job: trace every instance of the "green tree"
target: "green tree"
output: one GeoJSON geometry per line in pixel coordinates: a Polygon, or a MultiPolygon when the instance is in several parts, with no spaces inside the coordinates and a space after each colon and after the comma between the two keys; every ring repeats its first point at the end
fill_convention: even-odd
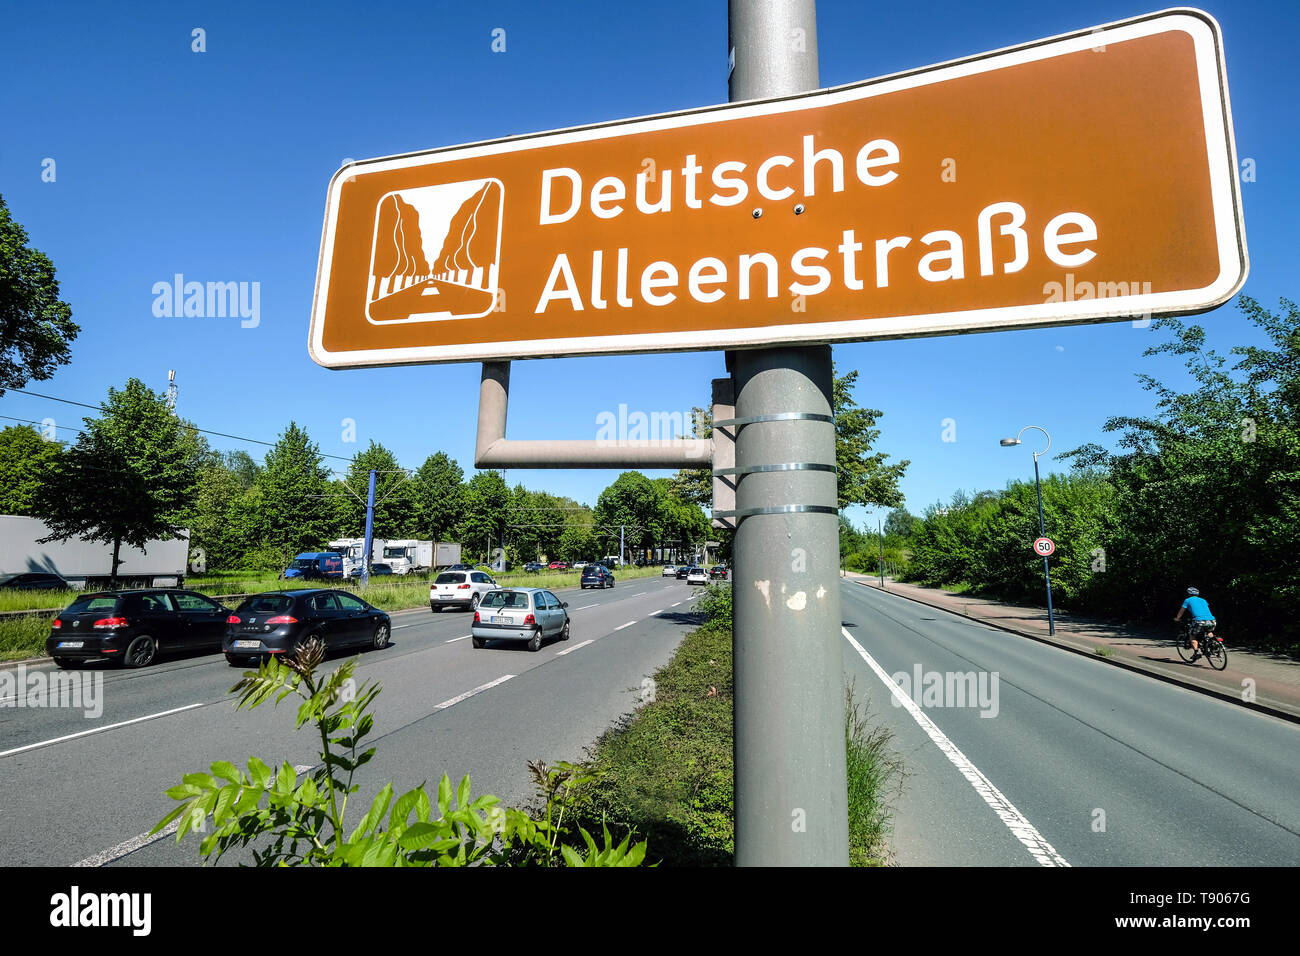
{"type": "Polygon", "coordinates": [[[899,483],[910,462],[906,460],[889,464],[885,452],[871,452],[881,430],[875,426],[882,414],[879,410],[859,407],[853,397],[853,388],[859,373],[855,369],[841,377],[835,375],[833,383],[833,412],[836,422],[836,450],[838,506],[842,509],[853,504],[893,507],[903,504],[899,483]]]}
{"type": "Polygon", "coordinates": [[[459,540],[473,553],[481,554],[486,561],[490,556],[492,549],[500,547],[508,520],[508,512],[511,499],[510,491],[499,471],[478,471],[465,486],[463,514],[459,526],[459,540]]]}
{"type": "Polygon", "coordinates": [[[394,454],[383,445],[371,440],[367,448],[353,456],[345,481],[351,492],[340,499],[343,537],[359,537],[364,534],[370,470],[376,471],[376,484],[373,535],[376,539],[418,538],[420,529],[418,509],[419,491],[405,470],[401,468],[394,454]]]}
{"type": "Polygon", "coordinates": [[[58,442],[45,440],[40,433],[29,425],[8,426],[0,431],[0,514],[26,516],[34,516],[36,495],[40,488],[60,465],[62,448],[58,442]]]}
{"type": "Polygon", "coordinates": [[[252,530],[260,544],[256,553],[249,556],[249,567],[285,567],[294,554],[322,548],[333,532],[332,498],[338,493],[330,491],[329,470],[323,463],[318,445],[311,441],[306,431],[291,421],[268,454],[252,488],[257,493],[246,496],[249,503],[255,502],[257,510],[252,530]]]}
{"type": "Polygon", "coordinates": [[[413,480],[417,538],[438,541],[453,541],[462,512],[464,497],[464,473],[460,466],[444,452],[439,451],[427,458],[417,471],[413,480]]]}
{"type": "Polygon", "coordinates": [[[4,199],[0,196],[0,396],[6,389],[23,387],[30,379],[39,381],[49,379],[56,368],[70,362],[70,344],[81,330],[71,319],[71,307],[59,298],[59,288],[53,264],[44,254],[27,246],[27,232],[12,218],[4,199]]]}
{"type": "Polygon", "coordinates": [[[184,534],[184,520],[191,515],[200,467],[207,454],[206,443],[192,425],[175,417],[166,405],[165,397],[148,389],[140,380],[132,378],[121,391],[110,388],[99,418],[84,418],[85,428],[79,440],[64,453],[62,466],[52,472],[35,497],[35,511],[53,530],[48,540],[64,540],[76,537],[113,544],[112,578],[117,579],[122,543],[142,549],[150,539],[169,539],[184,534]]]}
{"type": "Polygon", "coordinates": [[[595,532],[598,538],[603,534],[609,553],[614,553],[618,548],[621,529],[625,547],[639,548],[650,547],[663,538],[666,524],[661,492],[649,478],[637,471],[622,472],[613,483],[601,492],[594,510],[595,532]]]}

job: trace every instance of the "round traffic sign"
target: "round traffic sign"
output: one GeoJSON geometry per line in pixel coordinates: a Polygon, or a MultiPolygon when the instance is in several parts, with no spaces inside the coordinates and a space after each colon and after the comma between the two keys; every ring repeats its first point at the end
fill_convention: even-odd
{"type": "Polygon", "coordinates": [[[1054,553],[1055,549],[1055,545],[1053,541],[1046,537],[1039,537],[1034,542],[1033,546],[1035,551],[1040,555],[1046,557],[1054,553]]]}

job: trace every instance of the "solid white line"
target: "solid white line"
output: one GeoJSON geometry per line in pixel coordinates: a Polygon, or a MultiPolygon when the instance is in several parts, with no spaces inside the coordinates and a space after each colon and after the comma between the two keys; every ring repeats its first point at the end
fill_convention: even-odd
{"type": "Polygon", "coordinates": [[[1012,833],[1028,850],[1038,863],[1044,866],[1069,866],[1068,862],[1054,849],[1028,820],[957,747],[879,665],[846,629],[842,628],[843,635],[888,688],[896,699],[908,712],[1012,833]]]}
{"type": "Polygon", "coordinates": [[[614,631],[618,631],[633,625],[638,622],[634,620],[626,623],[615,628],[614,627],[614,631]]]}
{"type": "Polygon", "coordinates": [[[594,639],[589,639],[564,650],[557,652],[556,656],[563,656],[594,642],[594,639]]]}
{"type": "Polygon", "coordinates": [[[0,758],[74,739],[149,720],[170,715],[199,707],[205,706],[202,702],[181,707],[104,726],[36,743],[23,746],[0,752],[0,758]]]}
{"type": "MultiPolygon", "coordinates": [[[[158,833],[151,835],[147,833],[139,835],[71,865],[74,867],[101,867],[133,852],[173,834],[178,830],[180,822],[178,818],[158,833]]],[[[300,775],[312,769],[312,765],[294,765],[295,772],[300,775]]]]}
{"type": "Polygon", "coordinates": [[[435,710],[439,710],[448,708],[473,696],[498,685],[512,678],[515,675],[504,675],[496,680],[486,683],[469,691],[436,705],[435,710]]]}
{"type": "Polygon", "coordinates": [[[444,643],[450,643],[467,639],[473,635],[465,635],[460,637],[444,641],[444,643]]]}

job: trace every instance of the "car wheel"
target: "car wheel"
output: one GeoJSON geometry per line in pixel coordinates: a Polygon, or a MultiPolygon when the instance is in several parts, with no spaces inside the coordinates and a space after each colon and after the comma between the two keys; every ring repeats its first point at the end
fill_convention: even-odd
{"type": "Polygon", "coordinates": [[[471,597],[470,611],[477,611],[480,601],[480,595],[476,593],[471,597]]]}
{"type": "Polygon", "coordinates": [[[242,659],[236,655],[226,654],[225,657],[229,665],[233,667],[240,666],[242,659]]]}
{"type": "Polygon", "coordinates": [[[71,659],[65,658],[61,658],[55,657],[54,661],[57,666],[62,669],[75,669],[77,666],[77,662],[71,659]]]}
{"type": "Polygon", "coordinates": [[[542,633],[540,627],[534,631],[533,635],[527,644],[528,649],[533,652],[540,651],[542,644],[542,633]]]}
{"type": "Polygon", "coordinates": [[[389,642],[389,625],[381,623],[376,628],[373,639],[373,645],[374,649],[382,649],[388,646],[389,642]]]}
{"type": "Polygon", "coordinates": [[[438,613],[442,610],[441,605],[430,604],[431,613],[438,613]]]}
{"type": "Polygon", "coordinates": [[[486,640],[476,637],[472,637],[472,646],[475,648],[480,649],[484,647],[486,643],[486,640]]]}
{"type": "Polygon", "coordinates": [[[147,635],[140,635],[133,639],[127,648],[122,660],[123,665],[129,668],[138,668],[146,666],[153,662],[157,652],[157,643],[153,638],[147,635]]]}
{"type": "Polygon", "coordinates": [[[560,638],[563,642],[569,640],[570,636],[570,620],[567,618],[560,633],[560,638]]]}

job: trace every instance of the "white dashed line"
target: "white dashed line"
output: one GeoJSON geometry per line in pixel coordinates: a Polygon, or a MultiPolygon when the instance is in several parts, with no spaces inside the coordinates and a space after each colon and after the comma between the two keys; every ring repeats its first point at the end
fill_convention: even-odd
{"type": "Polygon", "coordinates": [[[583,647],[593,643],[595,639],[589,639],[564,650],[557,652],[556,656],[563,656],[583,647]]]}
{"type": "Polygon", "coordinates": [[[638,622],[634,620],[626,623],[615,628],[614,627],[614,631],[618,631],[631,626],[638,622]]]}
{"type": "Polygon", "coordinates": [[[671,605],[669,606],[671,607],[675,607],[679,606],[679,605],[684,602],[677,602],[671,605]]]}
{"type": "Polygon", "coordinates": [[[486,683],[469,691],[436,705],[435,710],[439,710],[446,709],[469,698],[498,685],[513,678],[514,675],[504,675],[496,680],[486,683]]]}
{"type": "Polygon", "coordinates": [[[898,704],[904,707],[913,718],[1018,840],[1022,843],[1041,866],[1070,866],[1028,820],[957,747],[883,669],[849,633],[846,629],[842,628],[843,635],[892,693],[898,704]]]}
{"type": "Polygon", "coordinates": [[[443,642],[445,643],[451,643],[467,639],[473,635],[463,635],[463,636],[451,639],[443,642]]]}
{"type": "Polygon", "coordinates": [[[576,608],[573,610],[581,610],[599,606],[598,604],[591,604],[593,605],[588,605],[576,608]]]}
{"type": "Polygon", "coordinates": [[[63,736],[40,742],[23,746],[0,752],[0,758],[74,739],[145,721],[170,715],[203,706],[202,702],[181,707],[96,728],[63,736]]]}

